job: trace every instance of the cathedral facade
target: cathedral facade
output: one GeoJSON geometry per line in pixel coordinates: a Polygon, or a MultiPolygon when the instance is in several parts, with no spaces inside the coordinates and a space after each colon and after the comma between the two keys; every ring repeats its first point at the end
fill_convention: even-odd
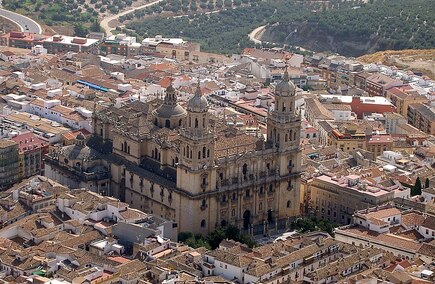
{"type": "Polygon", "coordinates": [[[300,135],[300,116],[295,109],[295,86],[289,81],[287,71],[284,78],[275,88],[275,109],[269,113],[267,121],[267,139],[245,134],[219,121],[210,114],[208,101],[201,93],[199,86],[185,108],[177,102],[177,92],[171,85],[167,88],[164,100],[157,104],[136,102],[118,109],[111,108],[95,112],[93,118],[94,132],[93,143],[88,144],[101,153],[100,159],[108,169],[110,177],[110,194],[138,209],[172,220],[180,232],[187,231],[197,233],[206,234],[225,224],[233,224],[250,233],[267,233],[268,228],[275,227],[298,215],[300,210],[300,170],[301,166],[300,135]]]}

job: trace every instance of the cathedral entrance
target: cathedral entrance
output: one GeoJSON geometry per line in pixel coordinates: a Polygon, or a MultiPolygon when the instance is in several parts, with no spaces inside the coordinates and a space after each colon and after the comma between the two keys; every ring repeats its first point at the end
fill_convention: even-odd
{"type": "Polygon", "coordinates": [[[273,214],[271,209],[270,208],[267,212],[267,219],[268,223],[272,223],[273,221],[273,214]]]}
{"type": "Polygon", "coordinates": [[[243,226],[245,230],[248,229],[249,225],[251,222],[251,212],[248,210],[246,210],[243,215],[243,226]]]}

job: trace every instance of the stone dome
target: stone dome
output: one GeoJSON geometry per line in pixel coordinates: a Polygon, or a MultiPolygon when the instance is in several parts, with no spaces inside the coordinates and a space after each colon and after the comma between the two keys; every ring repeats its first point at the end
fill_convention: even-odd
{"type": "Polygon", "coordinates": [[[187,106],[187,110],[191,112],[207,112],[208,110],[208,103],[207,99],[203,96],[202,97],[200,86],[198,81],[198,85],[194,95],[188,102],[187,106]]]}
{"type": "Polygon", "coordinates": [[[151,112],[154,117],[154,124],[159,127],[174,128],[182,125],[182,119],[187,116],[187,112],[182,106],[178,104],[177,99],[177,93],[171,82],[171,84],[167,87],[164,100],[162,104],[151,112]]]}
{"type": "Polygon", "coordinates": [[[289,77],[288,70],[286,69],[282,80],[276,85],[275,90],[275,95],[282,96],[293,96],[295,93],[296,88],[295,87],[294,83],[289,80],[289,77]]]}
{"type": "Polygon", "coordinates": [[[76,136],[76,140],[79,140],[84,141],[85,139],[85,137],[82,132],[78,132],[80,133],[76,136]]]}
{"type": "Polygon", "coordinates": [[[98,157],[98,152],[91,148],[87,146],[82,147],[75,145],[68,145],[70,146],[66,146],[61,149],[60,154],[61,155],[69,159],[70,160],[84,160],[88,161],[100,159],[98,157]]]}
{"type": "Polygon", "coordinates": [[[159,118],[169,119],[175,117],[181,116],[185,116],[187,113],[185,109],[180,105],[176,104],[177,105],[172,105],[162,104],[157,108],[153,111],[153,115],[159,118]]]}

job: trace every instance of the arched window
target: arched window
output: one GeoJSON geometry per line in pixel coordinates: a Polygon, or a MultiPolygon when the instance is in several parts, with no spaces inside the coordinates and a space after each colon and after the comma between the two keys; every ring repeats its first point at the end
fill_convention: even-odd
{"type": "Polygon", "coordinates": [[[285,142],[288,142],[288,134],[285,134],[285,142]]]}
{"type": "Polygon", "coordinates": [[[175,157],[175,163],[178,164],[179,162],[179,161],[178,157],[175,157]]]}
{"type": "Polygon", "coordinates": [[[189,146],[185,147],[187,148],[187,156],[189,159],[189,146]]]}
{"type": "Polygon", "coordinates": [[[293,140],[296,140],[297,138],[297,134],[296,130],[293,134],[293,140]]]}
{"type": "Polygon", "coordinates": [[[202,149],[203,154],[202,154],[204,159],[205,157],[206,159],[206,147],[203,147],[203,151],[202,149]]]}
{"type": "Polygon", "coordinates": [[[207,158],[210,158],[210,151],[211,150],[207,149],[207,158]]]}
{"type": "Polygon", "coordinates": [[[262,202],[260,202],[259,205],[259,211],[263,210],[262,209],[262,202]]]}
{"type": "Polygon", "coordinates": [[[198,128],[199,124],[198,120],[199,119],[195,118],[195,128],[198,128]]]}
{"type": "Polygon", "coordinates": [[[201,151],[198,151],[198,159],[201,159],[201,151]]]}
{"type": "Polygon", "coordinates": [[[235,215],[235,209],[232,209],[231,214],[232,217],[236,216],[235,215]]]}
{"type": "Polygon", "coordinates": [[[124,141],[124,145],[123,150],[125,153],[127,150],[127,143],[128,142],[124,141]]]}
{"type": "Polygon", "coordinates": [[[165,126],[166,128],[170,128],[170,121],[168,118],[165,122],[165,126]]]}
{"type": "Polygon", "coordinates": [[[183,125],[182,124],[182,120],[180,118],[179,122],[179,126],[183,125]]]}
{"type": "Polygon", "coordinates": [[[248,167],[246,163],[245,163],[242,168],[242,171],[243,175],[246,175],[248,170],[248,167]]]}
{"type": "Polygon", "coordinates": [[[289,199],[287,202],[287,208],[290,208],[291,206],[291,202],[289,199]]]}
{"type": "Polygon", "coordinates": [[[273,186],[271,183],[269,186],[269,192],[273,192],[273,186]]]}
{"type": "Polygon", "coordinates": [[[203,219],[201,222],[201,227],[203,227],[203,229],[206,225],[206,221],[203,219]]]}
{"type": "Polygon", "coordinates": [[[203,125],[201,126],[205,127],[206,121],[205,117],[204,119],[203,117],[203,125]]]}
{"type": "Polygon", "coordinates": [[[189,117],[189,127],[193,126],[191,124],[191,117],[189,117]]]}

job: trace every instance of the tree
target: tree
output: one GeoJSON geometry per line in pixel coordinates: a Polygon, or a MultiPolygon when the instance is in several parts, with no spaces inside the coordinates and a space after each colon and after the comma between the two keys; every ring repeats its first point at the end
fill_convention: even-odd
{"type": "Polygon", "coordinates": [[[419,195],[421,195],[422,186],[421,182],[420,177],[417,177],[416,182],[415,180],[415,184],[411,193],[412,196],[419,195]]]}
{"type": "Polygon", "coordinates": [[[98,19],[95,19],[90,28],[91,31],[94,32],[99,32],[101,31],[101,27],[98,21],[98,19]]]}
{"type": "Polygon", "coordinates": [[[78,23],[74,25],[74,35],[80,37],[86,37],[88,35],[89,31],[89,29],[83,25],[78,23]]]}
{"type": "Polygon", "coordinates": [[[430,182],[429,178],[426,178],[425,183],[425,188],[429,188],[430,186],[430,182]]]}

